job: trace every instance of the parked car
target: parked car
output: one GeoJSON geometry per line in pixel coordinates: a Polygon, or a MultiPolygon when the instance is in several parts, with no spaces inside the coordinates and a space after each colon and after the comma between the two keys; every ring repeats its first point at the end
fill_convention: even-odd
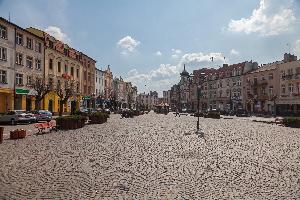
{"type": "Polygon", "coordinates": [[[32,110],[32,115],[33,113],[36,118],[36,121],[51,121],[52,119],[52,113],[50,111],[46,110],[34,110],[33,112],[32,110]]]}
{"type": "Polygon", "coordinates": [[[249,115],[247,111],[243,109],[238,109],[236,112],[236,116],[239,117],[248,117],[249,115]]]}
{"type": "Polygon", "coordinates": [[[110,109],[106,108],[105,110],[104,108],[104,113],[111,114],[111,113],[110,109]]]}
{"type": "Polygon", "coordinates": [[[26,113],[26,111],[22,110],[12,110],[0,116],[0,122],[5,123],[11,123],[9,124],[14,125],[18,123],[31,123],[36,121],[36,118],[31,114],[26,113]]]}

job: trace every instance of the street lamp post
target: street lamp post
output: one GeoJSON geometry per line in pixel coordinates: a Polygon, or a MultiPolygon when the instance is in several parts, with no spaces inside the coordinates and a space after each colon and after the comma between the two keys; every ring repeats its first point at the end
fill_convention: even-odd
{"type": "MultiPolygon", "coordinates": [[[[197,88],[197,111],[198,109],[197,114],[197,127],[196,134],[200,135],[198,136],[200,137],[204,137],[204,133],[200,128],[199,122],[200,118],[200,105],[201,89],[201,83],[200,83],[197,88]]],[[[203,80],[205,73],[201,73],[200,75],[200,79],[203,80]]]]}

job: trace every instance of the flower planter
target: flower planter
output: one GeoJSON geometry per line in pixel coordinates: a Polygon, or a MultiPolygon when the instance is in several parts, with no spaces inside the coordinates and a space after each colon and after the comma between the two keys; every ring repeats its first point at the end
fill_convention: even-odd
{"type": "Polygon", "coordinates": [[[26,137],[26,130],[22,129],[16,129],[18,130],[10,131],[10,139],[22,139],[26,137]]]}
{"type": "Polygon", "coordinates": [[[4,127],[0,127],[0,144],[3,143],[3,139],[4,127]]]}
{"type": "Polygon", "coordinates": [[[80,116],[67,116],[65,117],[61,117],[56,120],[58,126],[63,130],[72,130],[80,128],[82,128],[85,124],[86,117],[80,116]]]}
{"type": "Polygon", "coordinates": [[[18,130],[18,138],[21,139],[25,138],[26,136],[26,130],[22,129],[20,130],[18,130]]]}

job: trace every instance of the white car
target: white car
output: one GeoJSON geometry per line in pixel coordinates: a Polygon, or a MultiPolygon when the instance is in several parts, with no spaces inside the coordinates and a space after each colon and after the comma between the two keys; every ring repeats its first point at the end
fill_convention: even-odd
{"type": "Polygon", "coordinates": [[[6,123],[10,123],[11,125],[15,125],[17,123],[31,123],[36,121],[36,119],[32,114],[28,113],[25,112],[27,111],[21,110],[13,110],[8,112],[3,115],[0,115],[0,122],[6,123]]]}

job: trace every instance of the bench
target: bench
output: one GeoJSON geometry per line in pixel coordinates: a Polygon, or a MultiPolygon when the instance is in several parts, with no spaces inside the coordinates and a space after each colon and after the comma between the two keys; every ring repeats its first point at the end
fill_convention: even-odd
{"type": "Polygon", "coordinates": [[[39,129],[38,130],[38,134],[42,134],[44,130],[49,129],[51,133],[52,129],[53,130],[57,131],[57,129],[56,125],[54,121],[49,121],[51,122],[40,123],[34,124],[35,128],[39,129]]]}

